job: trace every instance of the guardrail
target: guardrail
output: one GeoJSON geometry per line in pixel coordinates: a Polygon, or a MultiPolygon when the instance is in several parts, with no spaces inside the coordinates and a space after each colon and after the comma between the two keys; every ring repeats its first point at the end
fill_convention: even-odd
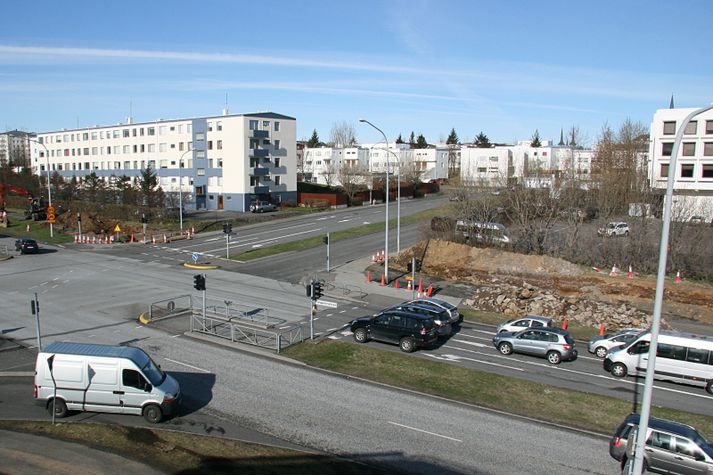
{"type": "Polygon", "coordinates": [[[0,245],[0,255],[6,256],[10,255],[9,253],[8,246],[6,245],[0,245]]]}
{"type": "Polygon", "coordinates": [[[149,307],[149,321],[158,321],[165,318],[175,317],[181,315],[194,312],[193,311],[192,299],[190,295],[183,295],[171,298],[151,303],[149,307]]]}
{"type": "Polygon", "coordinates": [[[255,325],[259,325],[265,328],[271,328],[286,323],[285,319],[270,316],[269,309],[265,308],[257,308],[239,304],[228,301],[224,301],[223,305],[214,303],[206,304],[206,311],[211,312],[217,315],[221,315],[230,320],[234,319],[255,325]]]}

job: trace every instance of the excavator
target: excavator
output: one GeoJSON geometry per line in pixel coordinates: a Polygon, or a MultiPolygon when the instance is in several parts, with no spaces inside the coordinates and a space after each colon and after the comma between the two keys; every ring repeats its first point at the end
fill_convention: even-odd
{"type": "Polygon", "coordinates": [[[8,224],[7,215],[5,208],[5,197],[7,193],[23,196],[27,196],[28,200],[28,204],[25,213],[25,219],[31,219],[35,221],[47,220],[47,206],[48,204],[43,197],[38,198],[34,198],[31,192],[19,186],[0,183],[0,227],[7,227],[8,224]]]}

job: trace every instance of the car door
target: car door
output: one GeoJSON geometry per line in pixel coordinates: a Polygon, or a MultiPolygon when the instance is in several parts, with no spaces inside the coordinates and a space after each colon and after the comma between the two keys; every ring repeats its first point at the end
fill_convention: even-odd
{"type": "Polygon", "coordinates": [[[533,341],[535,337],[535,331],[531,330],[523,332],[513,339],[513,349],[518,352],[523,353],[530,354],[534,352],[533,345],[533,341]]]}
{"type": "Polygon", "coordinates": [[[143,374],[128,364],[124,364],[122,370],[122,378],[121,393],[122,409],[124,413],[131,414],[141,414],[142,406],[150,395],[153,388],[151,384],[147,381],[143,374]]]}
{"type": "Polygon", "coordinates": [[[370,330],[371,338],[382,341],[390,341],[390,326],[391,314],[381,314],[374,318],[370,326],[370,330]]]}
{"type": "Polygon", "coordinates": [[[645,447],[646,456],[648,459],[648,466],[655,470],[666,472],[671,472],[675,466],[673,462],[674,454],[673,440],[674,438],[672,435],[654,430],[652,430],[645,447]]]}
{"type": "Polygon", "coordinates": [[[675,436],[675,451],[673,457],[672,464],[674,473],[697,474],[707,474],[713,466],[706,458],[702,450],[692,441],[686,438],[675,436]]]}
{"type": "Polygon", "coordinates": [[[531,340],[532,346],[532,353],[539,356],[545,356],[550,345],[553,337],[555,342],[558,341],[557,335],[546,332],[545,331],[533,330],[533,339],[531,340]]]}

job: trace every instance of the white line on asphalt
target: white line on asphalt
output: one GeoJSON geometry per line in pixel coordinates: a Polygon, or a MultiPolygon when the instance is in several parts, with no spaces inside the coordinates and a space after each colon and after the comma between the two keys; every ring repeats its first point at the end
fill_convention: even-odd
{"type": "Polygon", "coordinates": [[[454,355],[447,354],[441,355],[437,355],[428,353],[424,353],[424,355],[440,360],[452,362],[459,362],[459,360],[463,360],[475,362],[487,365],[495,366],[509,369],[517,371],[524,372],[524,369],[492,362],[454,355]]]}
{"type": "Polygon", "coordinates": [[[92,335],[88,335],[88,338],[93,338],[97,335],[94,334],[90,334],[92,335]]]}
{"type": "Polygon", "coordinates": [[[280,329],[286,329],[291,327],[289,326],[284,326],[282,327],[278,328],[280,329]]]}
{"type": "Polygon", "coordinates": [[[53,285],[52,287],[53,289],[59,287],[59,285],[53,285]]]}
{"type": "Polygon", "coordinates": [[[471,331],[480,333],[484,333],[489,335],[494,336],[495,333],[492,331],[483,331],[485,330],[472,329],[471,331]]]}
{"type": "Polygon", "coordinates": [[[338,328],[331,328],[325,331],[329,332],[332,332],[336,330],[338,328]]]}
{"type": "Polygon", "coordinates": [[[355,310],[359,309],[360,307],[357,306],[353,306],[352,309],[355,310]]]}
{"type": "Polygon", "coordinates": [[[346,310],[341,310],[339,313],[341,314],[346,312],[346,310]]]}
{"type": "Polygon", "coordinates": [[[443,435],[417,428],[397,423],[392,421],[388,421],[388,423],[396,426],[431,435],[458,442],[462,442],[462,440],[443,435]]]}
{"type": "Polygon", "coordinates": [[[136,329],[144,328],[144,326],[142,325],[136,325],[135,328],[136,329]]]}
{"type": "Polygon", "coordinates": [[[482,343],[473,342],[462,340],[461,340],[456,339],[452,341],[456,342],[471,345],[478,347],[488,347],[491,345],[487,345],[482,343]]]}
{"type": "Polygon", "coordinates": [[[48,284],[50,282],[45,281],[47,282],[44,282],[40,283],[40,286],[43,286],[48,284]]]}
{"type": "Polygon", "coordinates": [[[330,339],[337,340],[341,339],[340,338],[340,337],[333,335],[331,335],[327,337],[330,339]]]}
{"type": "Polygon", "coordinates": [[[351,221],[351,218],[346,218],[348,219],[339,220],[338,223],[346,222],[351,221]]]}
{"type": "Polygon", "coordinates": [[[194,366],[178,361],[170,359],[171,358],[165,358],[166,360],[176,364],[182,365],[205,373],[210,373],[210,371],[194,366]]]}
{"type": "Polygon", "coordinates": [[[329,313],[325,315],[328,317],[330,317],[334,315],[333,313],[329,313]]]}
{"type": "Polygon", "coordinates": [[[182,334],[174,334],[176,335],[172,335],[171,338],[176,338],[182,336],[182,334]]]}

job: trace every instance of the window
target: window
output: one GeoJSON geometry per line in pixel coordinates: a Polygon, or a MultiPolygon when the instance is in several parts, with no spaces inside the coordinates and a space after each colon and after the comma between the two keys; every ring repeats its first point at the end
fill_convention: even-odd
{"type": "Polygon", "coordinates": [[[697,363],[707,364],[709,357],[709,351],[705,350],[692,348],[688,348],[688,351],[686,357],[686,361],[697,363]]]}
{"type": "Polygon", "coordinates": [[[678,360],[686,360],[686,352],[687,348],[683,346],[664,344],[659,342],[657,349],[657,357],[678,360]]]}
{"type": "Polygon", "coordinates": [[[89,155],[89,148],[84,148],[83,150],[83,154],[85,155],[89,155]]]}
{"type": "Polygon", "coordinates": [[[275,132],[279,132],[280,130],[280,123],[279,121],[275,121],[274,124],[274,130],[275,132]]]}
{"type": "Polygon", "coordinates": [[[199,176],[204,176],[205,174],[205,169],[201,168],[197,168],[199,169],[196,169],[196,175],[199,176]]]}
{"type": "Polygon", "coordinates": [[[135,128],[133,129],[132,130],[132,136],[135,137],[137,136],[137,129],[135,128]]]}
{"type": "Polygon", "coordinates": [[[147,391],[149,386],[148,382],[141,376],[139,372],[134,370],[128,369],[122,369],[122,383],[124,386],[131,387],[147,391]]]}
{"type": "Polygon", "coordinates": [[[662,144],[662,153],[661,151],[662,156],[671,156],[672,152],[673,143],[671,142],[665,142],[663,143],[662,144]]]}
{"type": "Polygon", "coordinates": [[[703,164],[702,167],[702,173],[701,177],[704,178],[713,178],[713,164],[703,164]]]}
{"type": "Polygon", "coordinates": [[[695,143],[693,142],[685,142],[684,144],[683,142],[682,155],[685,156],[694,156],[695,154],[695,143]]]}
{"type": "Polygon", "coordinates": [[[98,153],[98,147],[92,147],[91,150],[91,154],[93,155],[97,155],[98,153]]]}
{"type": "Polygon", "coordinates": [[[148,127],[147,130],[147,135],[152,136],[156,135],[155,134],[155,128],[153,127],[148,127]]]}
{"type": "Polygon", "coordinates": [[[684,131],[685,136],[686,135],[695,135],[697,131],[697,121],[693,120],[691,120],[687,125],[684,131]]]}
{"type": "Polygon", "coordinates": [[[217,121],[216,124],[216,130],[218,131],[222,131],[222,123],[221,121],[217,121]]]}
{"type": "Polygon", "coordinates": [[[123,129],[122,133],[124,138],[126,138],[130,137],[130,130],[128,129],[123,129]]]}
{"type": "Polygon", "coordinates": [[[159,126],[159,135],[165,135],[167,130],[167,127],[165,126],[159,126]]]}
{"type": "Polygon", "coordinates": [[[681,167],[681,178],[693,178],[694,170],[694,165],[692,164],[682,164],[681,167]]]}
{"type": "Polygon", "coordinates": [[[124,145],[123,148],[123,153],[125,154],[129,154],[131,150],[131,147],[128,145],[124,145]]]}
{"type": "Polygon", "coordinates": [[[259,166],[259,159],[254,157],[251,157],[250,160],[250,167],[253,168],[259,166]]]}
{"type": "Polygon", "coordinates": [[[177,148],[176,147],[176,146],[173,142],[171,145],[170,143],[170,148],[173,149],[177,148]]]}
{"type": "Polygon", "coordinates": [[[676,443],[676,453],[697,459],[705,460],[703,454],[697,446],[691,441],[687,439],[679,437],[675,437],[676,443]]]}
{"type": "Polygon", "coordinates": [[[216,145],[217,150],[222,150],[222,140],[217,140],[216,145]]]}
{"type": "Polygon", "coordinates": [[[665,450],[671,450],[671,437],[670,435],[657,432],[653,431],[651,436],[647,443],[649,445],[665,450]]]}
{"type": "Polygon", "coordinates": [[[148,152],[150,153],[154,153],[155,151],[155,144],[148,144],[148,152]]]}
{"type": "Polygon", "coordinates": [[[179,151],[183,151],[184,149],[184,142],[179,142],[179,151]]]}
{"type": "Polygon", "coordinates": [[[650,344],[650,342],[648,341],[639,341],[626,351],[630,354],[642,354],[648,352],[650,344]]]}
{"type": "Polygon", "coordinates": [[[281,183],[281,177],[279,176],[275,176],[274,179],[275,185],[279,186],[281,183]]]}
{"type": "Polygon", "coordinates": [[[706,123],[706,127],[705,134],[708,135],[713,134],[713,120],[707,120],[706,123]]]}
{"type": "Polygon", "coordinates": [[[269,129],[270,125],[270,122],[266,120],[264,120],[263,123],[263,128],[265,129],[269,129]]]}
{"type": "Polygon", "coordinates": [[[218,160],[217,158],[217,164],[218,168],[222,168],[223,166],[223,160],[219,158],[218,160]]]}
{"type": "Polygon", "coordinates": [[[124,161],[124,169],[128,169],[132,168],[130,166],[130,161],[124,161]]]}
{"type": "Polygon", "coordinates": [[[675,121],[665,121],[663,124],[663,134],[666,135],[675,135],[676,123],[675,121]]]}
{"type": "Polygon", "coordinates": [[[163,159],[165,160],[160,160],[159,163],[160,168],[167,168],[167,160],[163,159]]]}
{"type": "Polygon", "coordinates": [[[120,154],[121,152],[121,147],[119,146],[114,146],[113,149],[113,153],[116,154],[120,154]]]}
{"type": "Polygon", "coordinates": [[[258,121],[256,120],[250,120],[249,123],[249,130],[258,130],[258,121]]]}
{"type": "Polygon", "coordinates": [[[195,135],[195,139],[196,141],[200,141],[205,140],[205,133],[201,132],[196,132],[195,135]]]}
{"type": "Polygon", "coordinates": [[[208,147],[207,146],[208,150],[213,150],[213,141],[208,141],[207,143],[208,147]]]}
{"type": "Polygon", "coordinates": [[[175,126],[170,126],[170,129],[169,129],[171,132],[175,131],[175,126]]]}
{"type": "Polygon", "coordinates": [[[91,135],[91,139],[93,140],[97,140],[98,136],[97,138],[97,132],[92,132],[91,135]]]}
{"type": "Polygon", "coordinates": [[[274,140],[274,148],[277,150],[281,149],[280,148],[280,140],[274,140]]]}
{"type": "Polygon", "coordinates": [[[661,164],[660,171],[660,175],[662,178],[666,178],[668,177],[669,169],[669,164],[661,164]]]}
{"type": "Polygon", "coordinates": [[[204,159],[206,155],[204,150],[196,150],[195,154],[195,158],[198,159],[204,159]]]}
{"type": "Polygon", "coordinates": [[[704,144],[704,148],[703,155],[706,156],[713,156],[713,142],[705,142],[704,144]]]}
{"type": "Polygon", "coordinates": [[[160,143],[159,146],[159,152],[166,152],[167,150],[167,144],[165,143],[160,143]]]}
{"type": "Polygon", "coordinates": [[[207,130],[209,131],[213,131],[213,126],[212,122],[208,122],[207,125],[208,126],[207,130]]]}
{"type": "Polygon", "coordinates": [[[259,177],[250,177],[250,186],[258,186],[259,183],[258,178],[259,177]]]}
{"type": "Polygon", "coordinates": [[[275,167],[279,167],[280,165],[280,159],[279,157],[275,157],[274,159],[275,167]]]}
{"type": "Polygon", "coordinates": [[[82,140],[86,141],[89,140],[89,133],[83,133],[82,136],[82,140]]]}
{"type": "Polygon", "coordinates": [[[133,148],[133,153],[137,153],[138,151],[138,145],[133,145],[132,150],[133,148]]]}
{"type": "Polygon", "coordinates": [[[119,130],[113,130],[112,135],[113,138],[120,138],[121,134],[121,131],[119,130]]]}

